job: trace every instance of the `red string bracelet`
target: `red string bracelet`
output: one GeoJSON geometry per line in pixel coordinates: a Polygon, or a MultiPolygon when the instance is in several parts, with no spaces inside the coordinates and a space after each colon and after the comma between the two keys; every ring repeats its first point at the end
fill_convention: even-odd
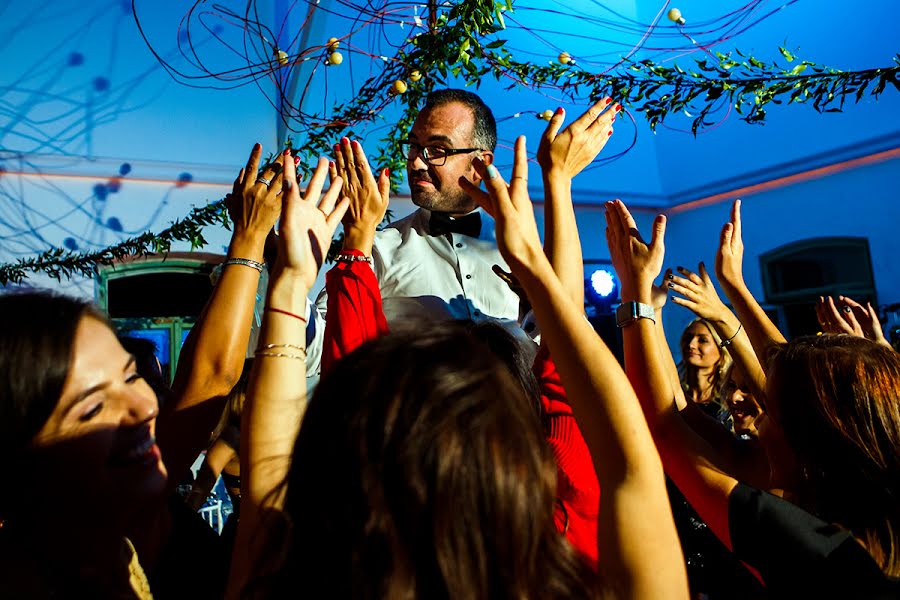
{"type": "Polygon", "coordinates": [[[269,311],[286,315],[302,321],[303,323],[307,323],[307,319],[297,314],[291,312],[276,308],[270,307],[266,307],[265,311],[269,311]]]}

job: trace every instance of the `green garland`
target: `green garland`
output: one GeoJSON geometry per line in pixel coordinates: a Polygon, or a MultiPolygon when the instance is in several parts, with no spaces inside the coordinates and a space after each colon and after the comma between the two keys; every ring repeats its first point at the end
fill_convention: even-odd
{"type": "MultiPolygon", "coordinates": [[[[894,66],[856,71],[842,71],[799,60],[786,48],[779,49],[788,66],[764,62],[736,51],[695,61],[687,70],[676,65],[662,66],[648,60],[623,63],[617,71],[599,75],[572,64],[539,65],[517,61],[497,35],[505,29],[503,13],[513,9],[511,1],[462,0],[437,16],[431,31],[412,38],[380,74],[367,80],[352,99],[319,119],[332,124],[310,133],[298,144],[304,165],[332,152],[332,143],[342,135],[354,136],[351,127],[379,119],[379,109],[396,100],[404,104],[402,116],[381,141],[371,161],[377,168],[390,168],[392,188],[397,191],[406,165],[399,144],[406,138],[420,106],[429,90],[447,85],[451,78],[463,77],[468,85],[480,86],[484,77],[510,81],[507,88],[551,89],[572,100],[592,101],[609,95],[629,110],[642,113],[653,130],[672,114],[691,115],[693,134],[713,124],[712,113],[728,104],[749,124],[763,124],[769,104],[808,104],[820,112],[840,112],[848,99],[858,103],[864,96],[878,97],[890,84],[900,91],[900,55],[894,57],[894,66]],[[407,82],[408,90],[400,96],[389,91],[396,80],[407,82]],[[424,75],[417,82],[410,79],[413,69],[424,75]]],[[[195,210],[157,234],[149,232],[97,252],[77,254],[57,247],[35,257],[0,266],[0,284],[23,281],[28,273],[43,272],[57,279],[75,274],[90,275],[96,265],[111,263],[126,256],[168,251],[174,241],[189,241],[193,250],[204,245],[201,228],[215,223],[228,224],[222,200],[195,210]]]]}
{"type": "Polygon", "coordinates": [[[213,225],[230,226],[224,199],[201,207],[194,208],[185,218],[173,222],[169,227],[158,233],[148,232],[95,252],[85,253],[76,253],[60,248],[55,248],[28,259],[20,259],[15,263],[0,265],[0,285],[11,283],[20,283],[26,279],[28,273],[42,272],[58,280],[64,277],[68,279],[73,275],[92,276],[97,265],[109,265],[121,259],[132,256],[143,256],[149,253],[168,253],[173,242],[180,241],[189,242],[192,250],[202,247],[207,244],[202,234],[202,227],[213,225]]]}

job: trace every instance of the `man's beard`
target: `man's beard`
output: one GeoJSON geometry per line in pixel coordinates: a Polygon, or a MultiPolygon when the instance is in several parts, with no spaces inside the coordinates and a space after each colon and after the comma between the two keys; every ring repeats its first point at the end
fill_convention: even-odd
{"type": "Polygon", "coordinates": [[[420,207],[436,212],[449,213],[461,213],[468,212],[475,207],[475,203],[463,190],[459,189],[452,192],[446,192],[439,190],[431,190],[427,191],[411,186],[411,196],[413,203],[420,207]]]}

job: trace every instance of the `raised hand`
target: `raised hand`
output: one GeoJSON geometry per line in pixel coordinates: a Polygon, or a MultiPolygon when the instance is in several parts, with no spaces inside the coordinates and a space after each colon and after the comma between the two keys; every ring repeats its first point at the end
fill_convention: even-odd
{"type": "Polygon", "coordinates": [[[658,285],[654,283],[651,292],[651,305],[655,311],[661,310],[665,305],[667,301],[669,288],[668,284],[672,273],[671,269],[667,269],[663,276],[662,282],[658,285]]]}
{"type": "Polygon", "coordinates": [[[498,247],[502,255],[517,276],[517,270],[527,268],[533,258],[539,255],[543,258],[543,251],[528,190],[528,170],[525,136],[519,136],[516,141],[513,173],[510,184],[506,183],[493,165],[487,165],[479,158],[473,159],[473,166],[485,183],[487,192],[481,190],[462,176],[459,180],[460,187],[495,219],[498,247]]]}
{"type": "Polygon", "coordinates": [[[664,237],[666,225],[666,216],[658,215],[653,224],[651,240],[649,244],[643,239],[632,216],[625,205],[619,200],[606,203],[607,237],[612,262],[621,282],[621,294],[623,301],[636,301],[647,304],[652,302],[652,293],[653,281],[660,273],[664,256],[664,237]]]}
{"type": "MultiPolygon", "coordinates": [[[[233,185],[232,191],[226,198],[226,205],[234,225],[234,235],[248,234],[264,238],[272,229],[281,212],[282,204],[278,197],[283,185],[283,170],[281,157],[267,166],[262,173],[258,173],[260,157],[262,150],[260,145],[256,144],[251,152],[246,165],[240,172],[233,185]]],[[[289,150],[287,155],[290,160],[289,150]]]]}
{"type": "Polygon", "coordinates": [[[743,285],[742,263],[744,250],[742,238],[742,230],[740,210],[741,200],[737,199],[733,204],[730,221],[724,225],[720,238],[720,243],[716,258],[715,271],[720,283],[725,287],[735,288],[743,285]]]}
{"type": "Polygon", "coordinates": [[[612,125],[622,105],[616,104],[611,107],[612,99],[608,97],[596,103],[560,133],[558,133],[565,117],[565,111],[560,107],[550,120],[541,141],[537,154],[537,160],[546,176],[558,175],[570,179],[579,173],[594,160],[606,144],[613,132],[612,125]]]}
{"type": "Polygon", "coordinates": [[[843,296],[839,296],[839,301],[851,309],[851,314],[853,314],[860,325],[866,338],[870,339],[886,346],[892,347],[886,338],[879,318],[877,312],[870,302],[865,307],[848,297],[843,296]]]}
{"type": "Polygon", "coordinates": [[[890,347],[890,343],[885,338],[877,313],[870,303],[865,307],[848,297],[839,296],[840,310],[832,297],[820,297],[815,307],[817,319],[824,333],[845,334],[866,338],[876,342],[890,347]]]}
{"type": "Polygon", "coordinates": [[[700,262],[697,274],[681,267],[677,267],[682,276],[668,274],[668,287],[679,295],[673,296],[672,301],[680,306],[684,306],[703,319],[718,322],[723,320],[730,312],[718,295],[703,262],[700,262]]]}
{"type": "Polygon", "coordinates": [[[340,177],[344,180],[343,194],[349,199],[349,207],[342,221],[344,226],[345,237],[344,244],[345,248],[357,249],[370,257],[376,229],[383,219],[388,207],[390,182],[388,169],[383,169],[376,181],[361,145],[358,141],[344,137],[334,148],[335,152],[333,166],[330,170],[331,178],[340,177]]]}
{"type": "Polygon", "coordinates": [[[350,202],[346,197],[337,203],[343,183],[339,176],[333,180],[327,193],[323,196],[322,189],[327,175],[328,161],[322,157],[309,182],[305,194],[301,197],[296,177],[296,169],[292,158],[285,154],[283,167],[284,177],[284,190],[282,194],[283,209],[279,230],[279,250],[275,269],[276,277],[287,275],[298,280],[306,290],[311,288],[322,265],[336,228],[348,209],[350,202]]]}

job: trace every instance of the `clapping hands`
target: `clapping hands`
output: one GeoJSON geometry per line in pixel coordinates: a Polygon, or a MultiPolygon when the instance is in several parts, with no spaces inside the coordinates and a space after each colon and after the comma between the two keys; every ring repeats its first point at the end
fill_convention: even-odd
{"type": "Polygon", "coordinates": [[[658,215],[654,221],[650,243],[645,242],[637,228],[635,221],[625,204],[618,200],[606,203],[607,237],[612,262],[621,283],[621,294],[623,301],[635,301],[647,304],[653,304],[653,281],[660,273],[665,252],[664,239],[667,218],[663,215],[658,215]]]}

